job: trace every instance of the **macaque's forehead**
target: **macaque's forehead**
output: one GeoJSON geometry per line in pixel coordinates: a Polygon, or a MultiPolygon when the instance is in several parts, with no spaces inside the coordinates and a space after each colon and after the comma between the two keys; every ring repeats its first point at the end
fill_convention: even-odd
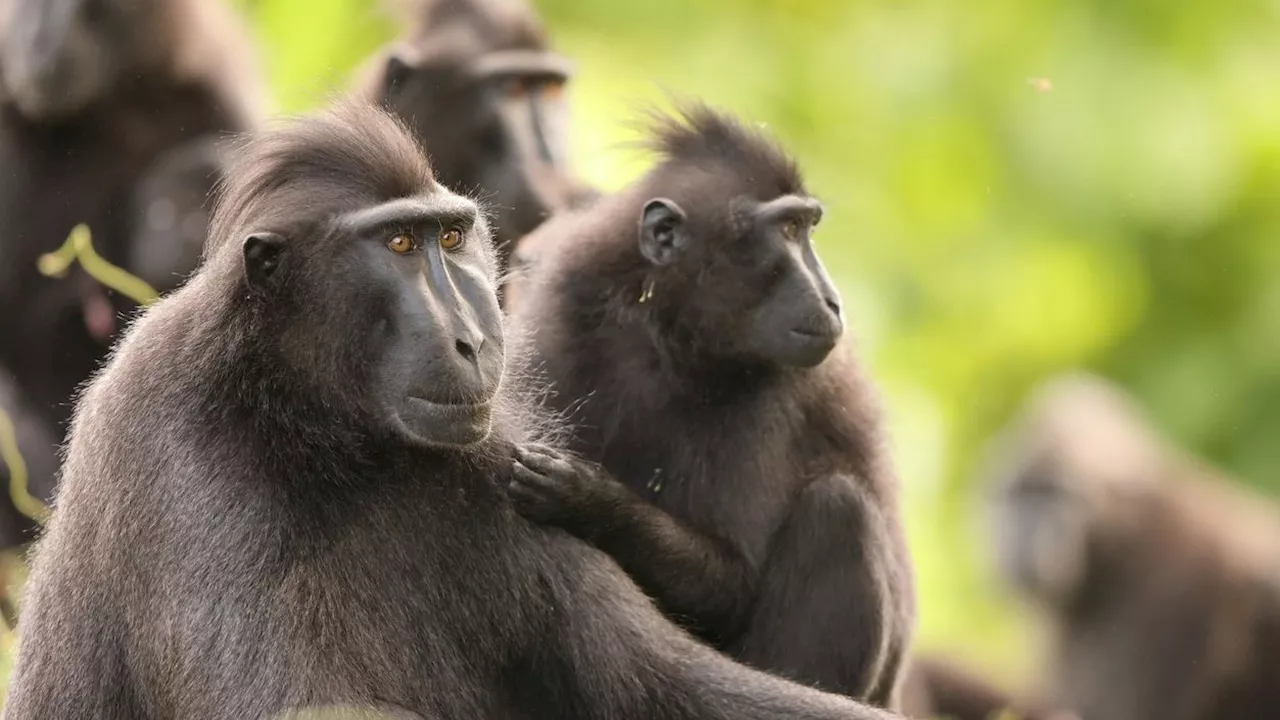
{"type": "Polygon", "coordinates": [[[272,229],[250,226],[272,221],[295,223],[313,218],[316,222],[357,208],[398,198],[424,196],[446,192],[435,180],[425,155],[404,125],[382,109],[354,102],[337,105],[324,112],[281,122],[254,135],[233,154],[227,170],[227,179],[217,203],[210,242],[223,242],[248,230],[272,229]]]}
{"type": "Polygon", "coordinates": [[[545,32],[533,6],[524,0],[438,0],[427,4],[421,35],[425,37],[455,35],[465,35],[490,48],[546,47],[545,32]]]}
{"type": "Polygon", "coordinates": [[[1052,460],[1064,475],[1111,489],[1136,488],[1147,483],[1160,461],[1161,452],[1158,440],[1132,400],[1116,386],[1091,376],[1072,376],[1052,381],[1041,388],[1033,398],[1023,426],[1024,439],[1030,451],[1052,460]]]}

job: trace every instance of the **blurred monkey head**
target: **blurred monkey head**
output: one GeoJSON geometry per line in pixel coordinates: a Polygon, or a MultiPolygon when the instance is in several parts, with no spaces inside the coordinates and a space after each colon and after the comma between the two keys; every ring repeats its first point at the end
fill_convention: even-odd
{"type": "Polygon", "coordinates": [[[1049,381],[1033,393],[1022,414],[996,443],[991,462],[989,508],[998,571],[1017,591],[1040,604],[1061,608],[1076,602],[1089,581],[1106,572],[1107,561],[1125,551],[1126,542],[1142,519],[1142,508],[1161,472],[1164,450],[1131,400],[1120,389],[1097,377],[1072,374],[1049,381]]]}

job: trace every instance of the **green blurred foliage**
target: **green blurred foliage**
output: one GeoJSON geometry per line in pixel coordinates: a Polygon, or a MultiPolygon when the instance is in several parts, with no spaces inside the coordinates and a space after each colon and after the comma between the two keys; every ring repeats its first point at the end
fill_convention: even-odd
{"type": "MultiPolygon", "coordinates": [[[[1133,390],[1172,437],[1263,488],[1280,491],[1280,288],[1280,96],[1271,84],[1280,61],[1280,3],[1260,0],[1184,3],[1141,0],[1019,2],[1015,0],[736,0],[541,0],[555,46],[579,63],[572,90],[576,160],[583,176],[610,189],[642,172],[646,159],[617,147],[631,136],[637,110],[672,93],[702,98],[766,125],[794,151],[829,210],[817,240],[845,295],[855,341],[883,387],[907,498],[909,530],[920,578],[922,647],[947,649],[1014,680],[1024,678],[1035,645],[1031,622],[991,582],[978,525],[976,472],[985,444],[1036,380],[1067,368],[1088,367],[1117,378],[1133,390]]],[[[373,0],[236,0],[252,19],[279,109],[304,110],[343,90],[357,64],[394,35],[394,25],[373,0]]]]}
{"type": "MultiPolygon", "coordinates": [[[[579,63],[572,89],[577,166],[588,179],[613,189],[644,169],[644,158],[620,149],[638,109],[674,94],[695,95],[766,125],[799,156],[814,188],[829,206],[819,245],[846,296],[856,342],[884,389],[907,496],[909,529],[919,568],[922,612],[921,646],[950,650],[1012,678],[1023,676],[1034,648],[1030,623],[993,585],[978,528],[976,470],[986,444],[1034,381],[1061,370],[1086,366],[1117,378],[1135,391],[1161,427],[1179,441],[1264,488],[1280,489],[1280,366],[1280,97],[1270,85],[1280,62],[1280,4],[1255,0],[1195,4],[1134,0],[1024,3],[1013,0],[813,1],[543,0],[540,5],[557,48],[579,63]]],[[[310,106],[368,50],[392,32],[374,4],[356,0],[251,0],[275,88],[286,110],[310,106]]]]}

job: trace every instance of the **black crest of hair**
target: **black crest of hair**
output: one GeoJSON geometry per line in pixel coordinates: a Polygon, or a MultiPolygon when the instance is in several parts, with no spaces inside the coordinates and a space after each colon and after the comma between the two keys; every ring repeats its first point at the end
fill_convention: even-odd
{"type": "MultiPolygon", "coordinates": [[[[3,410],[23,423],[39,423],[56,445],[30,453],[29,458],[51,457],[64,436],[75,391],[99,365],[138,304],[127,295],[104,286],[77,262],[56,278],[38,271],[40,257],[61,247],[77,224],[87,225],[96,254],[166,292],[179,285],[195,267],[206,231],[208,194],[219,174],[217,146],[230,134],[248,129],[257,121],[261,87],[247,35],[225,3],[202,0],[4,0],[0,14],[0,200],[0,318],[0,374],[12,375],[14,392],[4,400],[3,410]]],[[[57,462],[34,461],[28,485],[33,495],[48,502],[54,496],[57,462]]],[[[30,521],[9,522],[7,512],[0,512],[0,546],[9,547],[31,538],[30,521]]],[[[0,485],[8,486],[9,469],[0,462],[0,485]]]]}
{"type": "Polygon", "coordinates": [[[529,344],[530,361],[548,386],[544,402],[570,426],[572,458],[531,455],[511,491],[525,516],[565,529],[606,551],[677,621],[717,647],[748,664],[883,706],[892,705],[914,627],[914,583],[901,522],[896,474],[885,441],[877,392],[841,339],[844,321],[838,294],[815,252],[810,236],[822,207],[806,190],[796,164],[776,142],[728,115],[696,103],[684,103],[671,115],[650,117],[650,146],[660,153],[654,166],[631,185],[578,211],[555,216],[520,243],[526,267],[512,282],[508,304],[513,324],[529,344]]]}
{"type": "Polygon", "coordinates": [[[76,404],[59,499],[48,531],[37,544],[23,605],[23,640],[6,699],[6,720],[277,718],[286,711],[341,707],[394,713],[396,717],[584,720],[596,718],[890,720],[893,716],[735,664],[673,626],[608,557],[563,533],[529,523],[515,512],[504,490],[515,469],[515,446],[539,429],[535,411],[520,404],[522,376],[503,372],[507,354],[488,230],[474,203],[439,186],[402,127],[377,108],[349,106],[280,124],[249,139],[232,160],[205,262],[188,283],[145,310],[76,404]]]}
{"type": "Polygon", "coordinates": [[[749,127],[736,117],[716,110],[705,103],[694,99],[676,99],[673,112],[650,110],[646,113],[648,121],[644,126],[647,139],[641,142],[641,146],[658,154],[667,163],[721,167],[737,176],[743,187],[751,187],[760,199],[792,194],[805,195],[807,191],[797,162],[772,136],[758,129],[749,127]]]}

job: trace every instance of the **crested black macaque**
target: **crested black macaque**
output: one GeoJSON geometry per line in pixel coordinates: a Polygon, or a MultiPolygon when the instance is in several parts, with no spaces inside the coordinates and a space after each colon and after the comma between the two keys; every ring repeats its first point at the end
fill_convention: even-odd
{"type": "Polygon", "coordinates": [[[903,684],[901,713],[916,720],[1001,720],[1010,716],[1015,720],[1079,720],[1074,714],[1063,710],[1054,710],[1039,701],[1018,698],[956,661],[933,655],[916,655],[911,658],[903,684]]]}
{"type": "MultiPolygon", "coordinates": [[[[0,6],[0,194],[0,309],[0,365],[12,373],[26,405],[59,442],[63,436],[74,389],[96,368],[118,330],[121,314],[133,309],[132,301],[101,286],[76,263],[65,278],[49,278],[37,271],[38,256],[59,249],[75,224],[87,223],[97,252],[114,264],[133,270],[135,233],[144,232],[131,208],[140,178],[163,170],[162,157],[178,146],[227,131],[246,130],[257,116],[260,91],[241,29],[221,0],[6,0],[0,6]]],[[[163,292],[194,267],[189,252],[170,258],[181,265],[146,271],[163,292]]],[[[52,491],[54,478],[32,478],[32,485],[52,491]]]]}
{"type": "Polygon", "coordinates": [[[1171,447],[1154,431],[1126,393],[1098,377],[1074,375],[1052,380],[1034,394],[1023,417],[1005,435],[994,472],[994,523],[999,564],[1005,577],[1052,620],[1055,631],[1051,680],[1053,698],[1088,720],[1258,720],[1275,717],[1280,704],[1280,511],[1171,447]]]}
{"type": "Polygon", "coordinates": [[[503,372],[507,355],[496,293],[496,258],[478,205],[439,186],[407,128],[371,105],[342,107],[259,133],[232,157],[201,268],[185,285],[144,311],[76,404],[59,498],[47,533],[37,542],[24,610],[21,648],[4,714],[6,720],[258,719],[308,707],[368,705],[438,719],[785,718],[891,720],[888,713],[746,668],[697,642],[669,622],[610,559],[582,542],[521,518],[506,496],[517,444],[539,433],[534,407],[521,402],[520,378],[503,372]]]}
{"type": "Polygon", "coordinates": [[[653,143],[663,160],[634,185],[581,211],[553,218],[527,239],[538,251],[510,306],[516,333],[530,345],[530,367],[544,374],[547,404],[570,423],[575,459],[551,450],[523,449],[510,490],[519,510],[534,520],[558,526],[608,552],[677,621],[722,650],[753,666],[883,706],[892,705],[914,625],[914,581],[900,517],[897,479],[884,442],[875,392],[848,353],[838,349],[845,322],[839,296],[814,250],[811,234],[824,209],[806,190],[795,162],[771,140],[704,106],[689,103],[678,117],[657,117],[653,143]]]}
{"type": "Polygon", "coordinates": [[[397,113],[412,127],[427,150],[438,179],[453,191],[483,199],[493,214],[501,267],[505,268],[514,242],[535,228],[554,211],[585,204],[597,194],[574,178],[568,168],[568,107],[562,95],[572,69],[568,61],[551,51],[544,28],[533,7],[523,0],[428,0],[412,5],[414,16],[404,37],[375,58],[375,70],[362,79],[363,94],[397,113]]]}

